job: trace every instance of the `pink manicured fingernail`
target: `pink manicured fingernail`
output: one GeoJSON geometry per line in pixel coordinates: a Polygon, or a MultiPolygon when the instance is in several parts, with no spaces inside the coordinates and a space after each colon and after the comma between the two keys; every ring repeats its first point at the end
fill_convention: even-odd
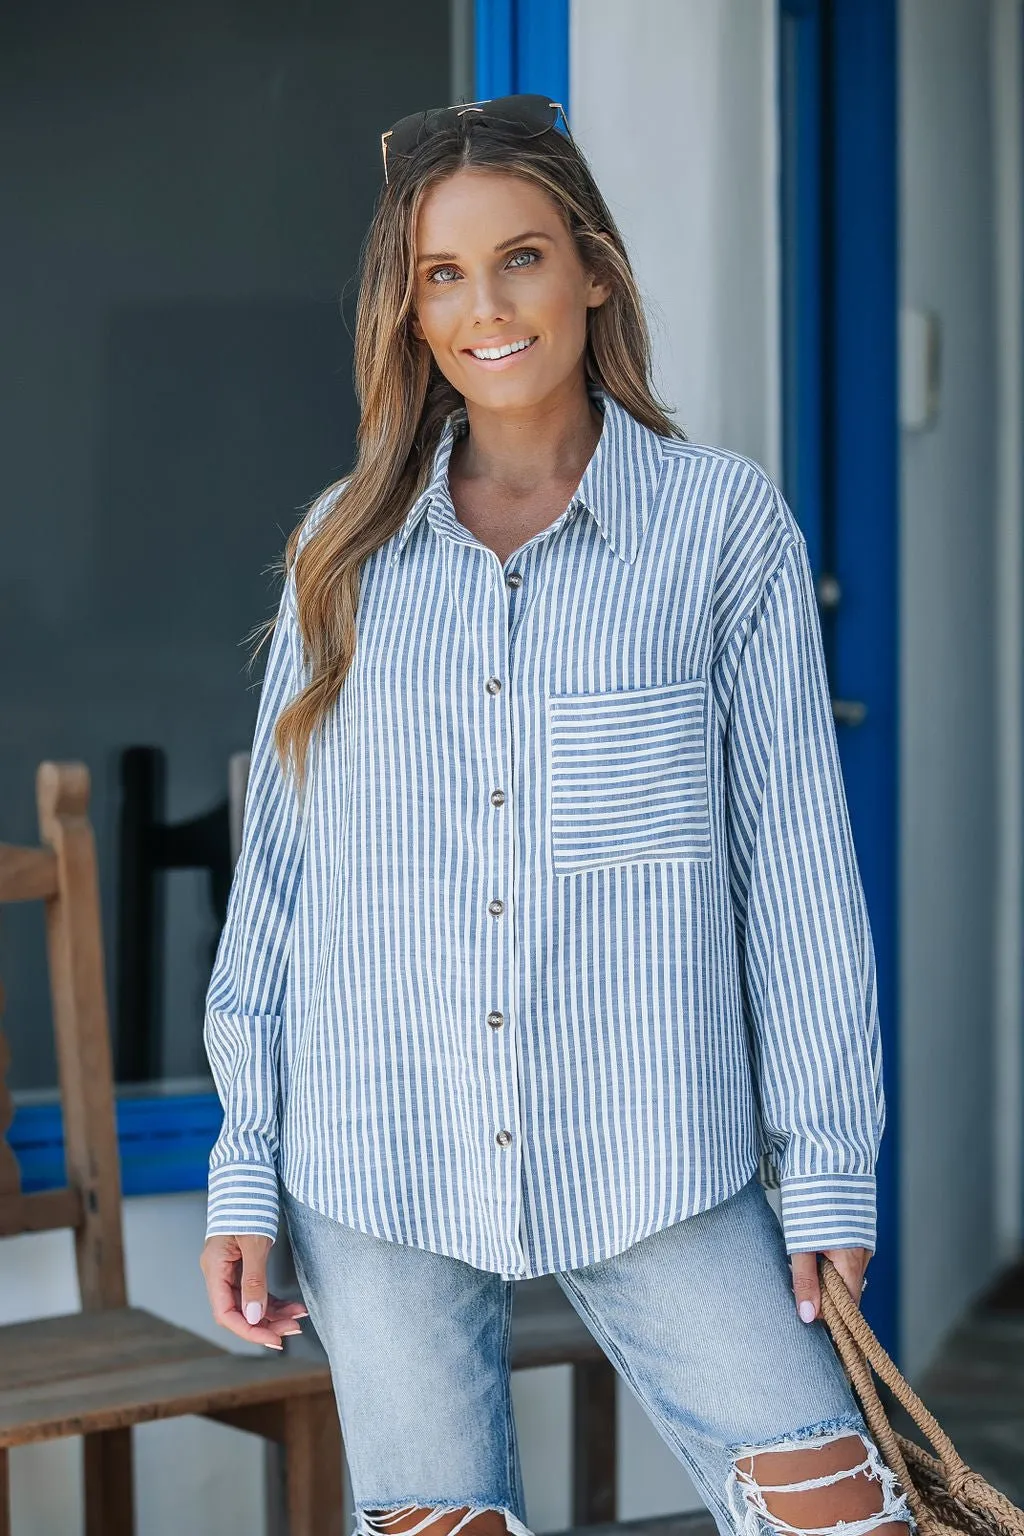
{"type": "Polygon", "coordinates": [[[254,1325],[260,1322],[262,1314],[262,1306],[258,1301],[253,1301],[245,1305],[245,1318],[249,1324],[254,1325]]]}
{"type": "Polygon", "coordinates": [[[805,1299],[799,1303],[798,1311],[801,1318],[805,1323],[809,1323],[815,1320],[815,1309],[812,1301],[805,1299]]]}

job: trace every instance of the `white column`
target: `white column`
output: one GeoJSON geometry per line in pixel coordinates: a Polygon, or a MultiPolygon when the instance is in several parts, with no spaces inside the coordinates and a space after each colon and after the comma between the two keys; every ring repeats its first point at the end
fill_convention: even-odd
{"type": "Polygon", "coordinates": [[[777,479],[781,473],[778,162],[775,0],[577,0],[570,10],[570,123],[626,241],[644,297],[653,333],[656,387],[690,438],[746,453],[777,479]]]}

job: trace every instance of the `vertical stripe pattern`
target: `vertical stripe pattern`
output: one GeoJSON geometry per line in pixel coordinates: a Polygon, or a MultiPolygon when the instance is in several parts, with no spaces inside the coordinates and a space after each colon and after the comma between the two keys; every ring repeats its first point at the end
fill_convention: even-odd
{"type": "MultiPolygon", "coordinates": [[[[207,997],[205,1044],[225,1116],[210,1162],[208,1233],[278,1233],[278,1180],[306,1205],[377,1236],[447,1254],[513,1279],[591,1264],[736,1192],[768,1151],[779,1167],[787,1250],[875,1244],[875,1164],[885,1119],[872,941],[845,800],[806,542],[784,500],[757,464],[730,453],[659,436],[592,384],[604,429],[575,496],[558,518],[502,561],[457,520],[448,489],[447,460],[467,413],[454,411],[437,446],[431,480],[397,532],[362,564],[356,658],[312,753],[309,790],[300,810],[273,754],[273,722],[304,679],[292,588],[286,585],[260,700],[239,860],[207,997]]],[[[324,500],[311,511],[303,537],[331,510],[324,500]]]]}

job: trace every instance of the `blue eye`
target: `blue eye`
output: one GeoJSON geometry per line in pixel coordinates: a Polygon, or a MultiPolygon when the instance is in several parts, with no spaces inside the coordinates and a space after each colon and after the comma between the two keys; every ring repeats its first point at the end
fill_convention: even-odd
{"type": "MultiPolygon", "coordinates": [[[[510,264],[516,262],[516,266],[531,266],[540,260],[540,252],[534,248],[522,248],[511,253],[508,259],[510,264]],[[532,258],[527,262],[520,264],[515,259],[521,256],[532,258]]],[[[442,266],[432,270],[428,275],[427,281],[437,286],[447,286],[447,282],[434,282],[439,274],[458,270],[452,266],[442,266]]]]}

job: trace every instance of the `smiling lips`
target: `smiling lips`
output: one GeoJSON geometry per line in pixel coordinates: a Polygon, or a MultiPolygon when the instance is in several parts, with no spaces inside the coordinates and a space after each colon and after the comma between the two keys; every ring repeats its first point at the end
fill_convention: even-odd
{"type": "Polygon", "coordinates": [[[479,362],[487,364],[503,363],[522,352],[529,350],[538,337],[530,337],[516,340],[498,347],[486,347],[466,349],[467,354],[479,362]]]}

